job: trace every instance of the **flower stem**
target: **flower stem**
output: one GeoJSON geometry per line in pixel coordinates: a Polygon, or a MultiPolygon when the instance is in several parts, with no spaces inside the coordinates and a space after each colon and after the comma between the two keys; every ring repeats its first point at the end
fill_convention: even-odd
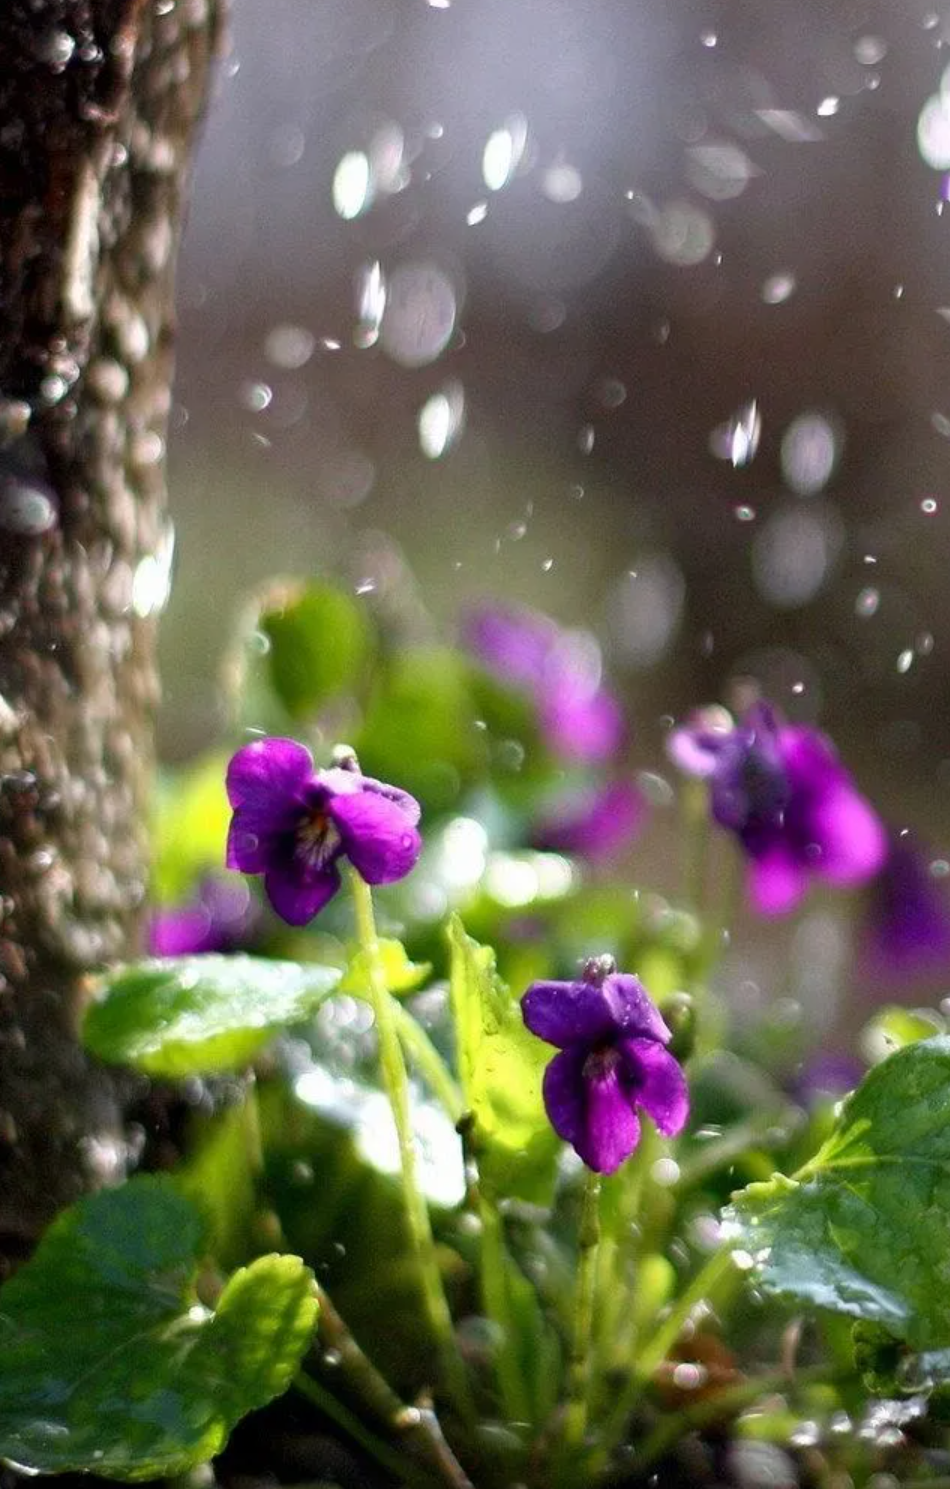
{"type": "Polygon", "coordinates": [[[345,1406],[322,1384],[301,1370],[295,1375],[293,1387],[340,1427],[371,1457],[381,1466],[394,1475],[399,1483],[413,1486],[417,1489],[433,1489],[433,1480],[429,1473],[417,1466],[403,1453],[388,1444],[366,1426],[358,1415],[345,1406]]]}
{"type": "Polygon", "coordinates": [[[501,1215],[479,1186],[477,1200],[481,1231],[480,1281],[483,1311],[499,1331],[499,1339],[496,1354],[496,1367],[501,1404],[507,1421],[531,1421],[532,1412],[518,1357],[516,1332],[510,1295],[509,1276],[510,1263],[505,1248],[501,1215]]]}
{"type": "Polygon", "coordinates": [[[609,1454],[622,1440],[628,1420],[642,1390],[679,1339],[695,1308],[702,1302],[721,1301],[723,1295],[728,1296],[739,1275],[732,1263],[732,1246],[726,1243],[713,1253],[672,1307],[639,1354],[624,1389],[620,1393],[614,1410],[610,1415],[603,1429],[603,1451],[609,1454]]]}
{"type": "Polygon", "coordinates": [[[404,1051],[414,1063],[419,1073],[453,1124],[457,1124],[464,1113],[464,1101],[462,1092],[443,1059],[425,1031],[408,1010],[394,998],[391,1005],[398,1036],[404,1051]]]}
{"type": "Polygon", "coordinates": [[[600,1211],[601,1175],[589,1170],[586,1174],[578,1241],[578,1268],[574,1299],[573,1335],[569,1360],[568,1395],[564,1427],[564,1440],[567,1447],[575,1450],[582,1445],[587,1426],[589,1389],[591,1372],[591,1342],[600,1232],[600,1211]]]}
{"type": "Polygon", "coordinates": [[[386,1433],[404,1442],[409,1453],[449,1489],[472,1489],[470,1481],[445,1440],[433,1412],[421,1406],[407,1406],[364,1353],[326,1292],[316,1282],[312,1285],[320,1307],[317,1330],[318,1341],[326,1357],[334,1356],[333,1376],[345,1384],[350,1399],[357,1399],[368,1415],[377,1420],[386,1433]]]}
{"type": "Polygon", "coordinates": [[[474,1420],[474,1407],[466,1373],[455,1339],[452,1319],[440,1274],[427,1205],[419,1184],[409,1098],[409,1081],[397,1030],[397,1018],[387,984],[378,940],[370,888],[355,870],[349,872],[358,941],[366,959],[378,1040],[381,1075],[396,1125],[401,1164],[402,1190],[410,1242],[416,1258],[424,1307],[441,1357],[447,1386],[466,1422],[474,1420]]]}

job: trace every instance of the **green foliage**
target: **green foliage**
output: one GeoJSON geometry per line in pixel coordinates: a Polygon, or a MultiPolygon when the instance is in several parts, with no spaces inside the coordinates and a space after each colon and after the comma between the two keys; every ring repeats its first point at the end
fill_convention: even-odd
{"type": "Polygon", "coordinates": [[[462,785],[484,775],[488,763],[484,735],[477,726],[477,711],[469,689],[467,669],[459,655],[450,649],[430,647],[393,655],[377,676],[357,746],[361,764],[368,774],[396,782],[418,797],[425,807],[434,810],[447,809],[456,799],[462,785]]]}
{"type": "MultiPolygon", "coordinates": [[[[379,953],[385,974],[387,989],[396,995],[411,992],[418,988],[432,970],[430,963],[415,963],[410,960],[403,944],[395,938],[380,938],[378,943],[379,953]]],[[[356,946],[352,951],[337,992],[363,998],[369,997],[369,978],[366,954],[356,946]]]]}
{"type": "Polygon", "coordinates": [[[131,1064],[148,1074],[169,1078],[244,1068],[277,1030],[305,1019],[339,986],[340,969],[312,963],[301,964],[244,956],[207,955],[145,960],[112,969],[99,979],[98,996],[87,1011],[82,1032],[85,1045],[106,1062],[131,1064]]]}
{"type": "Polygon", "coordinates": [[[0,1293],[0,1456],[33,1472],[91,1471],[115,1479],[138,1480],[180,1473],[218,1453],[239,1419],[288,1388],[313,1332],[317,1313],[310,1272],[296,1256],[265,1256],[230,1277],[213,1310],[200,1303],[195,1285],[206,1239],[200,1215],[168,1179],[148,1177],[87,1199],[58,1217],[32,1258],[0,1293]]]}
{"type": "Polygon", "coordinates": [[[358,690],[372,654],[372,634],[362,606],[344,590],[325,582],[313,581],[290,590],[279,605],[262,610],[258,626],[270,643],[268,655],[270,682],[287,713],[294,719],[308,718],[341,693],[358,690]]]}
{"type": "Polygon", "coordinates": [[[159,790],[155,822],[155,859],[154,880],[156,897],[165,903],[185,898],[190,892],[196,877],[207,870],[223,868],[228,827],[231,811],[225,789],[227,756],[215,754],[205,758],[191,769],[177,773],[173,780],[163,780],[159,790]]]}
{"type": "Polygon", "coordinates": [[[470,1140],[478,1162],[481,1183],[492,1193],[539,1201],[549,1194],[558,1142],[546,1118],[541,1095],[541,1077],[553,1051],[525,1029],[517,1002],[496,974],[494,952],[470,939],[457,915],[449,922],[450,992],[456,1033],[459,1074],[471,1123],[470,1140]]]}
{"type": "Polygon", "coordinates": [[[760,1284],[767,1290],[879,1324],[919,1352],[950,1348],[950,1297],[946,1285],[950,1261],[950,1036],[911,1043],[874,1068],[845,1104],[832,1133],[815,1157],[792,1180],[778,1175],[735,1196],[729,1215],[743,1244],[756,1259],[760,1284]]]}

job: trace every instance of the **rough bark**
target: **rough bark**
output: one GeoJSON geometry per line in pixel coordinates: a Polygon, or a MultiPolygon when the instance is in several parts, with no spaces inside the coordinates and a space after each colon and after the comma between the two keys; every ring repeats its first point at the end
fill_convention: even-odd
{"type": "Polygon", "coordinates": [[[224,0],[4,0],[0,10],[0,1254],[28,1246],[56,1210],[86,1189],[116,1178],[126,1163],[121,1094],[113,1078],[81,1053],[75,1031],[86,975],[105,960],[135,953],[147,881],[145,830],[156,697],[155,636],[167,531],[164,454],[172,359],[174,268],[193,139],[220,30],[224,0]]]}

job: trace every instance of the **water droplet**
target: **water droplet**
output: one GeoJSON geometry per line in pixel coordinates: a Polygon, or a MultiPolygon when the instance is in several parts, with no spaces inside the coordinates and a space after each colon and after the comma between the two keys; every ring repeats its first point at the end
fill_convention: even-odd
{"type": "Polygon", "coordinates": [[[811,496],[822,490],[830,478],[838,461],[843,441],[840,432],[830,420],[820,413],[808,412],[797,416],[788,427],[782,439],[780,456],[783,474],[788,485],[801,496],[811,496]]]}
{"type": "Polygon", "coordinates": [[[762,429],[762,421],[756,399],[752,399],[742,406],[728,422],[713,429],[709,439],[710,452],[720,459],[727,460],[736,468],[749,464],[757,453],[762,429]]]}
{"type": "Polygon", "coordinates": [[[453,381],[426,400],[419,412],[417,423],[420,446],[424,454],[430,459],[436,460],[446,453],[456,444],[464,426],[465,398],[462,384],[453,381]]]}
{"type": "Polygon", "coordinates": [[[369,157],[363,151],[350,151],[343,155],[337,166],[332,183],[332,197],[335,210],[344,221],[354,220],[371,205],[374,193],[372,176],[369,157]]]}
{"type": "Polygon", "coordinates": [[[880,603],[880,593],[878,589],[873,587],[865,587],[857,595],[854,607],[855,613],[859,618],[866,619],[873,617],[877,613],[880,603]]]}
{"type": "Polygon", "coordinates": [[[819,117],[829,117],[837,114],[840,104],[840,100],[837,96],[829,95],[821,100],[816,110],[819,117]]]}
{"type": "Polygon", "coordinates": [[[592,425],[588,424],[581,427],[578,433],[577,442],[579,450],[582,454],[587,455],[591,453],[594,447],[595,441],[595,431],[592,425]]]}
{"type": "Polygon", "coordinates": [[[899,674],[906,674],[910,669],[914,660],[914,651],[910,648],[906,648],[900,652],[897,659],[896,668],[899,674]]]}
{"type": "Polygon", "coordinates": [[[474,204],[466,215],[466,221],[469,226],[477,225],[484,221],[488,214],[488,205],[485,201],[474,204]]]}
{"type": "Polygon", "coordinates": [[[0,530],[22,538],[38,537],[54,528],[58,519],[58,503],[53,488],[29,472],[9,469],[0,471],[0,530]]]}
{"type": "Polygon", "coordinates": [[[927,515],[931,515],[937,512],[938,508],[938,503],[936,499],[932,497],[928,497],[921,500],[920,505],[921,511],[927,515]]]}
{"type": "Polygon", "coordinates": [[[445,349],[455,328],[458,304],[457,290],[449,276],[433,263],[405,263],[391,273],[379,330],[380,344],[394,361],[405,367],[419,367],[434,361],[445,349]]]}
{"type": "Polygon", "coordinates": [[[492,132],[485,145],[482,160],[482,174],[486,187],[493,192],[501,190],[512,178],[521,163],[527,140],[527,122],[523,115],[515,114],[506,119],[502,127],[492,132]]]}
{"type": "Polygon", "coordinates": [[[783,303],[789,299],[795,291],[797,284],[796,276],[788,272],[779,272],[772,275],[764,281],[761,292],[761,298],[766,304],[775,305],[783,303]]]}
{"type": "Polygon", "coordinates": [[[742,504],[735,507],[734,512],[738,521],[745,523],[751,522],[755,520],[756,514],[755,509],[748,505],[742,504]]]}
{"type": "Polygon", "coordinates": [[[302,327],[291,324],[280,324],[273,327],[267,334],[264,344],[265,355],[272,364],[286,370],[299,370],[308,362],[312,355],[316,344],[314,334],[302,327]]]}

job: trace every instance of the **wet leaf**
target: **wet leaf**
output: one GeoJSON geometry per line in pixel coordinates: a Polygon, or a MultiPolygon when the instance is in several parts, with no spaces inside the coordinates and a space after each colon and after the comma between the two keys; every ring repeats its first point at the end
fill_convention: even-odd
{"type": "Polygon", "coordinates": [[[263,610],[258,626],[271,645],[268,656],[271,684],[291,718],[306,718],[342,692],[355,690],[362,681],[372,650],[371,632],[363,610],[356,600],[340,588],[323,582],[311,582],[290,593],[277,608],[263,610]]]}
{"type": "Polygon", "coordinates": [[[950,1347],[950,1299],[945,1282],[950,1270],[950,1037],[942,1036],[908,1045],[875,1067],[844,1105],[832,1133],[814,1159],[792,1179],[777,1175],[736,1195],[728,1214],[742,1244],[756,1260],[759,1282],[766,1290],[879,1324],[920,1352],[950,1347]]]}
{"type": "MultiPolygon", "coordinates": [[[[392,994],[408,993],[418,988],[432,970],[430,963],[415,963],[410,960],[403,944],[395,938],[380,938],[378,944],[388,989],[392,994]]],[[[340,994],[349,994],[359,997],[369,997],[369,980],[366,955],[360,948],[352,948],[342,980],[337,990],[340,994]]]]}
{"type": "Polygon", "coordinates": [[[456,1033],[459,1073],[467,1109],[471,1114],[473,1143],[482,1184],[495,1193],[535,1200],[545,1198],[551,1185],[558,1141],[546,1118],[541,1093],[542,1073],[552,1049],[525,1029],[518,1003],[496,974],[494,952],[469,938],[457,915],[449,924],[450,992],[456,1033]]]}
{"type": "Polygon", "coordinates": [[[199,1214],[167,1178],[145,1177],[85,1200],[61,1215],[44,1237],[33,1257],[0,1292],[0,1457],[35,1472],[91,1471],[110,1478],[136,1480],[180,1473],[218,1453],[239,1419],[287,1389],[311,1337],[317,1314],[310,1272],[297,1257],[269,1255],[232,1274],[212,1311],[199,1302],[195,1284],[206,1237],[199,1214]]]}
{"type": "Polygon", "coordinates": [[[82,1034],[86,1047],[107,1062],[130,1064],[152,1075],[171,1078],[243,1068],[278,1030],[307,1019],[340,984],[340,969],[312,963],[300,964],[241,955],[228,956],[207,954],[191,957],[144,960],[114,969],[99,979],[97,997],[86,1013],[82,1034]]]}

